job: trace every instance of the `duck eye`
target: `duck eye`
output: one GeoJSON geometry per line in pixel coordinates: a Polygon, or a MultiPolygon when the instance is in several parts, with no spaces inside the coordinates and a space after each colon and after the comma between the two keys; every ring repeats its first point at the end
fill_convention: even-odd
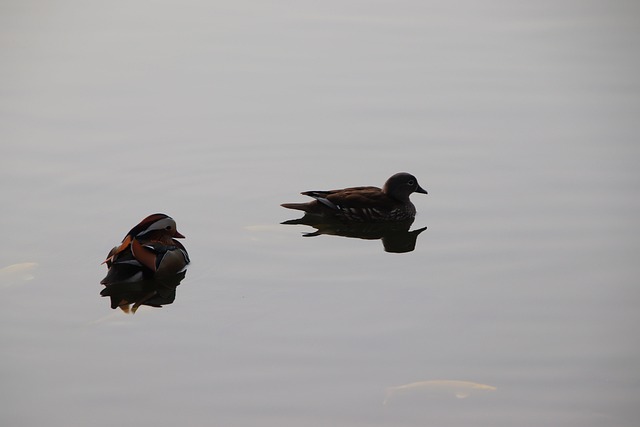
{"type": "Polygon", "coordinates": [[[171,226],[166,226],[165,229],[167,230],[171,230],[171,226]]]}
{"type": "Polygon", "coordinates": [[[407,184],[412,186],[413,184],[414,186],[414,182],[413,180],[409,180],[407,183],[407,184]]]}

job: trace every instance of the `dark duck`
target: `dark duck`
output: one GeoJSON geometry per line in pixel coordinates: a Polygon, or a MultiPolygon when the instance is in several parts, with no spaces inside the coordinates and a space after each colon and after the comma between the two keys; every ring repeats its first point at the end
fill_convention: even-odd
{"type": "Polygon", "coordinates": [[[335,190],[317,191],[305,191],[300,194],[312,197],[313,201],[305,203],[285,203],[281,205],[286,208],[300,210],[312,215],[327,216],[350,222],[367,222],[404,221],[415,217],[416,209],[409,197],[414,192],[427,194],[426,190],[421,187],[414,176],[405,172],[399,172],[390,177],[381,188],[370,186],[353,187],[335,190]]]}

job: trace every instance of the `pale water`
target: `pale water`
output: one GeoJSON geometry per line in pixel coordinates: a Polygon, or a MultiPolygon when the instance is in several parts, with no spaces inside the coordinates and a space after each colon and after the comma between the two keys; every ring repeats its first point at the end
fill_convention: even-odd
{"type": "Polygon", "coordinates": [[[283,2],[245,1],[21,1],[6,1],[0,6],[2,183],[2,242],[0,273],[0,425],[9,426],[215,425],[220,426],[636,426],[640,417],[639,221],[640,9],[637,2],[555,1],[363,1],[283,2]],[[410,230],[428,228],[418,235],[413,252],[386,253],[381,240],[326,235],[303,237],[315,228],[279,223],[301,216],[278,204],[305,200],[299,191],[381,184],[398,170],[414,173],[429,195],[412,195],[419,213],[410,230]],[[171,304],[126,314],[100,295],[106,253],[144,216],[161,211],[175,218],[193,261],[171,304]]]}

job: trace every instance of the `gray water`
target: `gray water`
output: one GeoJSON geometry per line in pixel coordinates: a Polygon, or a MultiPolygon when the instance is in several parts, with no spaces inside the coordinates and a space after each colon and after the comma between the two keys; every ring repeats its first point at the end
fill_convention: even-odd
{"type": "Polygon", "coordinates": [[[5,1],[0,7],[0,67],[2,230],[0,285],[0,424],[4,426],[134,425],[305,426],[636,426],[640,415],[639,270],[639,184],[640,6],[634,1],[322,1],[63,1],[49,2],[5,1]],[[414,173],[429,195],[413,194],[418,213],[412,229],[424,228],[411,252],[386,253],[381,241],[326,235],[302,237],[314,228],[280,223],[300,216],[278,204],[305,200],[299,191],[381,184],[398,170],[414,173]],[[161,211],[175,218],[193,261],[171,304],[126,314],[100,295],[106,253],[144,216],[161,211]]]}

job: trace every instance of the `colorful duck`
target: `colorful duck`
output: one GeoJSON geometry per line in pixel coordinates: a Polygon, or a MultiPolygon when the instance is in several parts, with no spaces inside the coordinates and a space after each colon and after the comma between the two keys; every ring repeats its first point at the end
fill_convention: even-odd
{"type": "Polygon", "coordinates": [[[132,282],[155,277],[165,277],[177,274],[185,270],[190,261],[188,254],[184,246],[176,239],[185,237],[176,229],[176,222],[170,217],[164,214],[158,213],[147,217],[129,231],[120,245],[113,248],[109,253],[107,258],[103,263],[107,263],[108,271],[107,275],[100,283],[104,285],[110,285],[115,283],[132,282]]]}

